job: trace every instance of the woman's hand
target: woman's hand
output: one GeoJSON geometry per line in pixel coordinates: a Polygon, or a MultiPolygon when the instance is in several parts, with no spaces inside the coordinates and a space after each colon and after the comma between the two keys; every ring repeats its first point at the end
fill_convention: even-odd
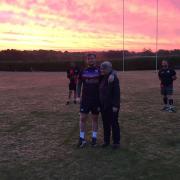
{"type": "Polygon", "coordinates": [[[114,107],[112,108],[113,112],[118,112],[118,108],[116,107],[114,107]]]}
{"type": "Polygon", "coordinates": [[[79,105],[80,103],[80,98],[78,97],[77,96],[76,101],[79,105]]]}

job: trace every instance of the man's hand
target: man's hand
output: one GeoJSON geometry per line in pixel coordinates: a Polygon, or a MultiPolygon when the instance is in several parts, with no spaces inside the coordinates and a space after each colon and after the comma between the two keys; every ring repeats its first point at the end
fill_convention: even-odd
{"type": "Polygon", "coordinates": [[[110,74],[108,79],[108,83],[112,83],[113,82],[115,77],[114,78],[114,74],[110,74]]]}
{"type": "Polygon", "coordinates": [[[114,107],[112,108],[113,112],[118,112],[118,108],[116,107],[114,107]]]}

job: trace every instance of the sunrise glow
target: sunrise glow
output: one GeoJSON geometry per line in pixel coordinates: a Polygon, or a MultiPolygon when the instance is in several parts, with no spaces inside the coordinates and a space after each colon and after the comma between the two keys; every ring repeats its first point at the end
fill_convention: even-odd
{"type": "MultiPolygon", "coordinates": [[[[122,0],[0,0],[0,50],[7,49],[32,50],[40,49],[53,50],[85,51],[88,50],[122,50],[122,6],[122,0]]],[[[156,0],[151,0],[147,1],[141,0],[125,0],[125,49],[137,51],[141,50],[144,48],[151,48],[154,52],[155,48],[156,16],[156,0]]],[[[159,49],[180,49],[180,27],[179,23],[180,15],[180,4],[179,0],[159,0],[159,49]]]]}

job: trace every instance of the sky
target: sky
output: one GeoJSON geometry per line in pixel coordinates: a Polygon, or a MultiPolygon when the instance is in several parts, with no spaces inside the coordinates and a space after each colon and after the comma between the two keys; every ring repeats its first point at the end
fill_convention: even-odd
{"type": "MultiPolygon", "coordinates": [[[[122,50],[123,44],[123,0],[0,0],[0,50],[8,49],[29,50],[34,50],[43,49],[47,50],[90,51],[113,50],[122,50]]],[[[156,4],[157,0],[124,0],[124,20],[125,49],[132,51],[142,51],[144,48],[156,51],[155,41],[156,43],[156,4]]],[[[158,49],[180,49],[180,0],[159,0],[159,11],[158,15],[159,19],[158,38],[158,49]]]]}

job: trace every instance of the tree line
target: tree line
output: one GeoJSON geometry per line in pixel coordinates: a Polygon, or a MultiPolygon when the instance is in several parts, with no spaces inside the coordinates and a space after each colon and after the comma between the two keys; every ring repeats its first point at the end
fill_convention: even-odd
{"type": "MultiPolygon", "coordinates": [[[[3,71],[65,71],[68,67],[71,62],[76,62],[77,66],[81,67],[85,66],[85,60],[87,52],[75,52],[46,50],[39,50],[29,51],[25,50],[23,51],[11,49],[0,51],[0,70],[3,71]]],[[[123,52],[125,56],[125,70],[149,70],[155,68],[156,53],[149,49],[143,49],[143,52],[137,52],[125,50],[124,52],[120,50],[115,51],[113,50],[107,51],[95,52],[97,56],[97,59],[99,63],[102,61],[108,60],[112,62],[116,70],[122,70],[123,62],[122,63],[123,52]]],[[[169,61],[171,65],[176,68],[180,68],[180,49],[175,49],[173,50],[160,50],[157,52],[158,56],[158,64],[164,59],[169,61]]]]}

